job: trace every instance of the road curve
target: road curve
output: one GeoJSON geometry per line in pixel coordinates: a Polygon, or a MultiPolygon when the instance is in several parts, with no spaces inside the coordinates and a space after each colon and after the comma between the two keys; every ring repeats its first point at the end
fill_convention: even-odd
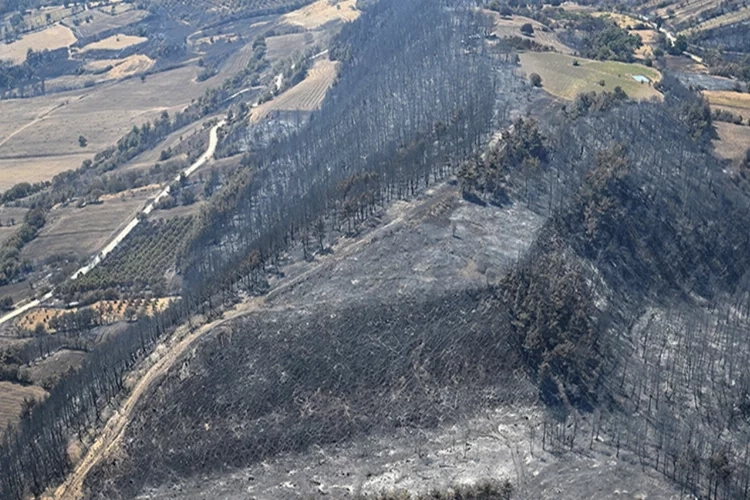
{"type": "MultiPolygon", "coordinates": [[[[150,215],[158,204],[170,194],[171,188],[168,184],[143,210],[141,210],[129,224],[86,265],[79,269],[71,276],[71,281],[87,274],[100,264],[105,258],[115,250],[140,223],[141,217],[150,215]]],[[[196,171],[203,166],[214,156],[218,143],[218,131],[227,121],[221,120],[210,130],[209,143],[206,151],[192,164],[173,179],[178,182],[182,176],[189,177],[196,171]]],[[[32,301],[12,311],[4,316],[0,317],[0,326],[29,310],[39,306],[43,302],[52,298],[53,292],[52,290],[43,297],[32,301]]]]}

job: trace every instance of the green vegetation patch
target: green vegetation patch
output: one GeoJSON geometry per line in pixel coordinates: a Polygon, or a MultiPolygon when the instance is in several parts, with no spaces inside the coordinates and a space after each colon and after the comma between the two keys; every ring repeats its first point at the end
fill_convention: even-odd
{"type": "Polygon", "coordinates": [[[542,77],[542,87],[555,96],[572,101],[580,92],[600,92],[604,90],[612,92],[618,85],[632,99],[647,99],[662,96],[652,85],[662,79],[658,70],[638,64],[613,61],[596,61],[550,52],[529,52],[520,55],[521,66],[528,74],[537,73],[542,77]],[[648,78],[651,83],[640,83],[633,77],[642,76],[648,78]]]}

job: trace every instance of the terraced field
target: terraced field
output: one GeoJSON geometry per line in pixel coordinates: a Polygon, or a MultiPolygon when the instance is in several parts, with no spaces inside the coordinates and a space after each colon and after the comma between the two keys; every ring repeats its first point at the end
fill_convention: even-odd
{"type": "Polygon", "coordinates": [[[273,111],[313,111],[319,108],[323,101],[328,90],[335,81],[338,63],[325,59],[318,59],[309,72],[307,77],[299,84],[285,92],[276,98],[259,106],[252,111],[252,121],[259,121],[273,111]]]}

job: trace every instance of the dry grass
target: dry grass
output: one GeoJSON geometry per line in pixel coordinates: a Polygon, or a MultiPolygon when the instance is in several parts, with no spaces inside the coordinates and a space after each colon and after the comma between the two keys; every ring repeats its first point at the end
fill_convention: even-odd
{"type": "Polygon", "coordinates": [[[635,27],[641,21],[629,15],[611,12],[598,12],[593,14],[596,17],[608,18],[614,21],[620,28],[625,29],[630,29],[635,27]]]}
{"type": "Polygon", "coordinates": [[[557,51],[566,54],[573,54],[574,52],[571,48],[565,45],[557,38],[556,34],[550,31],[544,32],[545,26],[535,20],[521,16],[502,17],[497,12],[486,10],[484,12],[492,16],[494,20],[494,34],[500,38],[515,36],[528,38],[521,34],[520,28],[523,24],[530,23],[534,28],[534,35],[530,38],[539,44],[552,47],[557,51]]]}
{"type": "Polygon", "coordinates": [[[24,208],[17,208],[0,206],[0,246],[9,238],[17,232],[23,221],[25,215],[28,210],[24,208]]]}
{"type": "Polygon", "coordinates": [[[76,208],[72,205],[58,208],[50,212],[47,223],[37,238],[24,248],[23,256],[33,261],[42,261],[52,255],[61,254],[71,254],[81,257],[93,255],[106,245],[106,243],[142,209],[148,199],[155,194],[156,190],[126,194],[120,198],[106,201],[98,205],[89,205],[83,208],[76,208]]]}
{"type": "Polygon", "coordinates": [[[305,80],[274,99],[259,106],[253,110],[251,117],[252,121],[259,121],[273,111],[314,111],[320,107],[330,86],[334,83],[336,76],[338,63],[325,59],[318,59],[310,70],[305,80]]]}
{"type": "Polygon", "coordinates": [[[45,359],[35,363],[28,369],[28,373],[32,382],[38,386],[42,386],[47,381],[51,379],[57,378],[67,373],[71,370],[76,370],[81,366],[87,355],[85,352],[62,349],[45,359]]]}
{"type": "Polygon", "coordinates": [[[108,79],[119,79],[146,72],[154,66],[155,61],[145,55],[138,54],[130,56],[124,59],[119,60],[120,62],[114,65],[110,71],[106,73],[105,78],[108,79]]]}
{"type": "Polygon", "coordinates": [[[283,16],[282,21],[292,24],[301,26],[307,29],[316,29],[325,24],[332,21],[338,20],[349,22],[356,20],[361,13],[356,8],[356,0],[319,0],[312,4],[290,13],[283,16]]]}
{"type": "Polygon", "coordinates": [[[750,149],[750,126],[744,125],[739,125],[723,122],[713,122],[719,135],[719,140],[714,141],[715,150],[718,156],[727,159],[738,159],[742,158],[747,150],[750,149]]]}
{"type": "Polygon", "coordinates": [[[130,35],[118,34],[87,45],[80,50],[84,53],[95,50],[109,50],[114,51],[119,50],[144,43],[148,41],[149,38],[130,35]]]}
{"type": "Polygon", "coordinates": [[[648,84],[642,84],[633,79],[633,75],[643,75],[654,81],[661,80],[661,75],[657,70],[636,64],[631,64],[612,61],[597,61],[578,58],[556,53],[541,53],[529,52],[520,55],[522,69],[528,74],[537,73],[542,77],[543,88],[551,94],[567,100],[572,100],[581,92],[600,91],[613,91],[615,87],[619,86],[627,93],[630,98],[639,99],[660,98],[661,94],[648,84]],[[579,66],[572,66],[577,59],[579,66]],[[600,80],[604,82],[604,86],[599,85],[600,80]]]}
{"type": "Polygon", "coordinates": [[[112,145],[135,125],[140,125],[157,117],[165,109],[173,115],[201,95],[213,82],[194,82],[198,71],[196,67],[184,67],[148,76],[145,82],[132,78],[81,90],[29,99],[0,100],[0,115],[4,117],[0,122],[0,191],[18,182],[47,180],[65,170],[78,168],[83,160],[112,145]],[[88,139],[88,146],[82,149],[78,142],[79,134],[88,139]]]}
{"type": "Polygon", "coordinates": [[[8,424],[15,424],[20,417],[23,406],[24,399],[32,399],[40,400],[46,397],[47,393],[44,389],[34,386],[24,386],[8,382],[0,381],[0,433],[4,432],[8,424]]]}
{"type": "Polygon", "coordinates": [[[707,98],[711,107],[728,111],[743,116],[746,120],[750,120],[750,94],[731,91],[708,91],[703,91],[703,95],[707,98]]]}
{"type": "Polygon", "coordinates": [[[32,33],[25,35],[20,39],[10,44],[0,43],[0,59],[11,60],[17,64],[23,63],[26,59],[28,50],[40,51],[44,49],[52,50],[70,46],[75,43],[77,39],[72,31],[67,27],[60,25],[53,25],[41,31],[32,33]]]}

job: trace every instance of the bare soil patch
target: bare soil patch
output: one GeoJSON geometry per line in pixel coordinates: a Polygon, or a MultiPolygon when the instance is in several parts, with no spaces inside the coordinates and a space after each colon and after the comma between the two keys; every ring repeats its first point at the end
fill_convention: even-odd
{"type": "Polygon", "coordinates": [[[24,399],[34,399],[39,400],[44,398],[48,393],[40,387],[32,386],[24,386],[10,382],[0,381],[0,433],[3,433],[8,424],[15,424],[18,420],[22,411],[24,399]]]}
{"type": "Polygon", "coordinates": [[[283,16],[281,21],[301,26],[307,29],[315,29],[329,22],[337,20],[348,22],[354,21],[360,16],[360,12],[356,7],[356,0],[341,0],[337,1],[323,0],[318,0],[312,4],[290,13],[283,16]]]}
{"type": "Polygon", "coordinates": [[[23,63],[26,59],[28,50],[40,51],[45,49],[52,50],[70,46],[75,43],[77,39],[73,32],[67,27],[58,24],[49,27],[41,31],[27,34],[20,39],[10,44],[0,43],[0,59],[5,60],[10,60],[17,64],[23,63]]]}
{"type": "Polygon", "coordinates": [[[137,54],[121,59],[108,59],[92,61],[86,64],[86,70],[97,72],[109,69],[101,75],[101,80],[106,80],[119,79],[131,76],[148,71],[154,66],[155,61],[147,56],[142,54],[137,54]]]}
{"type": "Polygon", "coordinates": [[[258,121],[274,111],[314,111],[320,107],[328,90],[334,82],[336,78],[338,63],[325,59],[318,59],[310,70],[305,80],[274,99],[255,108],[252,113],[252,121],[258,121]]]}

